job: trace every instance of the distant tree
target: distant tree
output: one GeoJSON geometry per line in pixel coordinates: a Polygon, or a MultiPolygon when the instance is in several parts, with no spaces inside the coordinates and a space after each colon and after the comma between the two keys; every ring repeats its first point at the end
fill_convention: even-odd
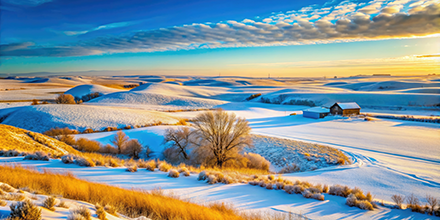
{"type": "Polygon", "coordinates": [[[142,146],[139,142],[139,141],[135,139],[131,139],[133,140],[129,140],[125,145],[125,149],[124,150],[125,154],[129,155],[129,156],[134,158],[135,159],[139,159],[139,156],[142,150],[142,146]]]}
{"type": "Polygon", "coordinates": [[[75,100],[73,96],[69,94],[61,94],[55,99],[57,100],[55,100],[57,104],[76,104],[75,100]]]}
{"type": "Polygon", "coordinates": [[[245,146],[252,146],[252,140],[249,138],[250,128],[247,121],[243,118],[237,118],[234,113],[228,113],[220,109],[221,110],[212,111],[200,114],[194,119],[195,134],[197,139],[198,147],[206,149],[211,152],[215,159],[215,164],[220,167],[223,167],[226,162],[230,160],[237,159],[237,153],[245,146]]]}
{"type": "Polygon", "coordinates": [[[118,131],[116,135],[111,139],[111,143],[118,149],[118,154],[121,154],[123,151],[123,147],[124,149],[125,145],[129,138],[128,138],[124,132],[120,131],[118,131]]]}
{"type": "Polygon", "coordinates": [[[172,144],[171,148],[176,148],[176,151],[182,156],[184,160],[188,160],[189,158],[187,151],[191,143],[191,138],[190,140],[191,133],[190,129],[187,127],[180,127],[182,128],[174,129],[166,129],[164,141],[166,143],[170,142],[172,144]]]}
{"type": "Polygon", "coordinates": [[[153,153],[154,153],[148,145],[145,145],[146,151],[146,157],[149,158],[151,157],[153,153]]]}

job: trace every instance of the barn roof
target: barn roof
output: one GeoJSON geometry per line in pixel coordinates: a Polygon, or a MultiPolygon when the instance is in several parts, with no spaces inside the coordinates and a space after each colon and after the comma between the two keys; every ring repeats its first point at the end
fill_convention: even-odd
{"type": "Polygon", "coordinates": [[[303,112],[307,112],[322,113],[329,113],[329,109],[328,108],[318,107],[313,107],[315,108],[311,108],[303,111],[303,112]]]}
{"type": "Polygon", "coordinates": [[[336,104],[342,109],[360,109],[360,106],[355,102],[348,102],[344,103],[338,102],[336,104]]]}

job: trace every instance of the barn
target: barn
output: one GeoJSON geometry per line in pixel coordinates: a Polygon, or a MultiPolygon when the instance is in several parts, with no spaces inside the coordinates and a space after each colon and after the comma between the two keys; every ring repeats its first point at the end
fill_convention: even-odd
{"type": "Polygon", "coordinates": [[[329,114],[330,112],[328,108],[319,107],[315,107],[303,111],[303,117],[312,118],[316,119],[323,118],[329,114]]]}
{"type": "Polygon", "coordinates": [[[344,103],[338,102],[331,106],[330,109],[330,113],[333,115],[359,115],[360,113],[360,106],[355,102],[350,102],[344,103]]]}

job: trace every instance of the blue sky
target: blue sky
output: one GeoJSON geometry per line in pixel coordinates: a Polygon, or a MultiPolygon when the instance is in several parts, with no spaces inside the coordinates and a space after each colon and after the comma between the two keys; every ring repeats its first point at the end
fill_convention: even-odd
{"type": "Polygon", "coordinates": [[[269,73],[282,76],[319,76],[338,73],[343,74],[385,72],[409,74],[438,71],[438,57],[423,57],[419,55],[437,55],[440,50],[440,2],[432,0],[314,1],[241,1],[118,1],[16,0],[1,0],[1,18],[0,74],[12,74],[38,72],[105,71],[130,71],[143,74],[193,75],[242,75],[263,76],[269,73]],[[400,64],[411,62],[411,68],[398,68],[400,64]],[[340,65],[348,62],[354,65],[340,65]]]}

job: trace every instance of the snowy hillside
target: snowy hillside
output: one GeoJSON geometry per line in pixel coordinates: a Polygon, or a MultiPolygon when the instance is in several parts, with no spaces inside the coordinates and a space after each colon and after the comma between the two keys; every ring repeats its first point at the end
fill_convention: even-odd
{"type": "Polygon", "coordinates": [[[99,85],[87,84],[88,85],[83,85],[77,86],[71,89],[67,90],[64,94],[69,94],[75,97],[79,97],[80,98],[85,95],[92,93],[100,93],[101,95],[115,92],[122,91],[120,90],[103,86],[99,85]]]}
{"type": "Polygon", "coordinates": [[[219,101],[206,99],[185,97],[181,96],[173,95],[173,93],[166,95],[151,93],[128,91],[130,92],[122,92],[112,93],[92,100],[86,103],[89,105],[117,106],[119,106],[157,110],[169,110],[192,109],[201,109],[212,108],[225,102],[219,101]]]}
{"type": "Polygon", "coordinates": [[[55,127],[67,127],[81,131],[90,128],[96,130],[101,130],[107,127],[113,127],[122,128],[128,125],[135,126],[144,126],[161,122],[164,124],[174,124],[178,122],[178,119],[167,115],[163,113],[150,111],[108,107],[104,108],[98,106],[76,105],[38,105],[36,106],[28,106],[5,109],[0,110],[0,118],[3,118],[2,123],[37,132],[43,132],[55,127]]]}

